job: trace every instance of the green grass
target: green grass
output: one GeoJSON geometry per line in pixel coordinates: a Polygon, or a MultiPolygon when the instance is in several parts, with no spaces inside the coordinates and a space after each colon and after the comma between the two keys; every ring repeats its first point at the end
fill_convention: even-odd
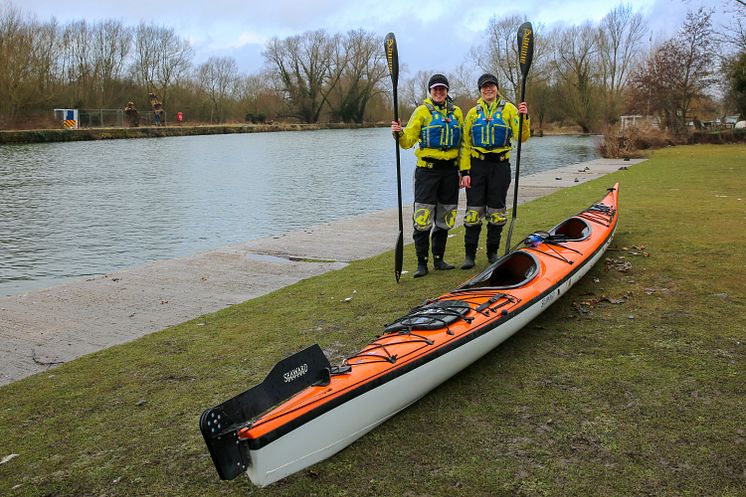
{"type": "MultiPolygon", "coordinates": [[[[275,362],[313,343],[319,343],[334,364],[364,345],[388,323],[428,297],[443,293],[474,273],[461,271],[436,272],[415,281],[409,272],[398,285],[394,282],[392,253],[353,263],[347,268],[303,281],[274,293],[77,360],[0,389],[0,456],[20,454],[0,467],[0,496],[301,496],[746,496],[746,311],[743,291],[746,271],[746,146],[684,146],[659,151],[643,164],[521,206],[513,241],[529,231],[547,228],[600,198],[606,187],[620,181],[621,222],[606,264],[602,261],[564,297],[515,336],[415,404],[334,457],[262,490],[253,487],[245,477],[227,483],[219,480],[197,428],[200,412],[260,382],[275,362]],[[633,266],[624,274],[614,267],[625,260],[633,266]]],[[[450,240],[446,259],[459,263],[463,255],[461,231],[450,240]]],[[[405,251],[405,270],[415,268],[411,244],[405,251]]],[[[482,251],[475,271],[485,267],[482,251]]]]}

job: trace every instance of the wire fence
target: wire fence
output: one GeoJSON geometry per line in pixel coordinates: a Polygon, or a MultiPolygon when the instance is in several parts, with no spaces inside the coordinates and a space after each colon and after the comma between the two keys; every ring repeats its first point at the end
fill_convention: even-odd
{"type": "Polygon", "coordinates": [[[166,114],[164,110],[161,113],[160,121],[153,111],[137,112],[136,118],[130,120],[130,116],[126,116],[123,109],[80,109],[78,126],[82,128],[126,127],[141,126],[154,126],[166,124],[166,114]]]}

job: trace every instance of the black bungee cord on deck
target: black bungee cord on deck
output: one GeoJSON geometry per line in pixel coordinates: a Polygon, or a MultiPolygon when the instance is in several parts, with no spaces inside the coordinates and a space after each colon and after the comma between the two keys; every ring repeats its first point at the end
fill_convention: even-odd
{"type": "Polygon", "coordinates": [[[602,225],[606,227],[609,227],[613,218],[616,213],[616,209],[604,204],[595,204],[576,216],[602,225]]]}

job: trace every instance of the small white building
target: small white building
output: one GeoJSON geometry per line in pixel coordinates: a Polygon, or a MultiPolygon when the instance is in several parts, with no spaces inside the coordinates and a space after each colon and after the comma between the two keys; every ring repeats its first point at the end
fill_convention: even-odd
{"type": "Polygon", "coordinates": [[[644,124],[649,126],[653,128],[659,128],[658,118],[648,115],[625,115],[620,117],[621,129],[625,129],[633,127],[639,127],[644,124]]]}
{"type": "Polygon", "coordinates": [[[731,115],[729,116],[725,116],[723,121],[726,128],[733,128],[739,120],[740,115],[731,115]]]}

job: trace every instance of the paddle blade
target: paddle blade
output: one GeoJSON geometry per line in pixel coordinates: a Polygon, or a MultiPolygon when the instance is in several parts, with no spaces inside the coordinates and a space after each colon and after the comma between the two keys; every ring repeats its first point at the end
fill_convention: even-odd
{"type": "Polygon", "coordinates": [[[395,275],[397,283],[399,282],[401,276],[403,264],[403,233],[400,231],[397,241],[395,251],[395,275]]]}
{"type": "Polygon", "coordinates": [[[525,79],[527,75],[533,59],[534,43],[534,37],[532,25],[530,22],[525,22],[519,27],[517,35],[519,55],[519,64],[523,78],[525,79]]]}
{"type": "Polygon", "coordinates": [[[394,33],[388,33],[385,38],[384,45],[389,72],[395,89],[398,85],[398,74],[399,70],[398,55],[396,40],[394,33]]]}

